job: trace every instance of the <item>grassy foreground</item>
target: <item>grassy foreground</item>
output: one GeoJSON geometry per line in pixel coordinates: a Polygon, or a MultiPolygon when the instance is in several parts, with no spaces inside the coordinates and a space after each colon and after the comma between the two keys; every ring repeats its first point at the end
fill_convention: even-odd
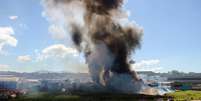
{"type": "Polygon", "coordinates": [[[27,96],[22,96],[16,99],[10,99],[10,101],[143,101],[141,100],[146,101],[154,101],[164,99],[165,101],[169,98],[162,96],[154,96],[144,95],[124,94],[89,94],[73,95],[57,94],[41,93],[35,93],[37,94],[25,95],[27,96]]]}
{"type": "Polygon", "coordinates": [[[190,90],[186,91],[178,91],[171,93],[165,95],[173,97],[174,100],[177,101],[177,100],[180,101],[186,101],[197,100],[201,101],[201,91],[197,91],[190,90]]]}
{"type": "Polygon", "coordinates": [[[11,99],[8,101],[143,101],[157,101],[155,100],[162,101],[167,101],[167,99],[170,99],[176,101],[187,101],[196,100],[201,101],[201,91],[194,91],[191,90],[187,91],[177,91],[172,93],[166,94],[163,96],[153,96],[145,95],[121,94],[76,94],[70,95],[59,93],[47,93],[43,92],[33,93],[29,95],[22,96],[16,99],[11,99]]]}

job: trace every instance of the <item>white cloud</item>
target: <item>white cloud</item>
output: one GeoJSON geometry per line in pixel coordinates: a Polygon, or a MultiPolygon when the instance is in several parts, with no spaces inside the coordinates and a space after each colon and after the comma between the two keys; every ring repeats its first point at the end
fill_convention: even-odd
{"type": "Polygon", "coordinates": [[[52,45],[42,50],[42,51],[38,58],[40,60],[42,60],[53,57],[62,58],[64,58],[68,55],[76,56],[78,53],[76,49],[69,47],[67,47],[62,44],[54,44],[56,45],[52,45]]]}
{"type": "Polygon", "coordinates": [[[5,69],[9,67],[9,65],[0,64],[0,69],[5,69]]]}
{"type": "Polygon", "coordinates": [[[14,34],[14,32],[12,27],[0,27],[0,34],[8,34],[6,35],[14,34]]]}
{"type": "Polygon", "coordinates": [[[28,62],[32,60],[31,56],[27,55],[23,55],[25,56],[18,56],[17,59],[19,62],[28,62]]]}
{"type": "Polygon", "coordinates": [[[160,66],[160,60],[156,59],[152,59],[150,60],[143,60],[134,64],[130,65],[132,66],[132,69],[139,71],[153,71],[157,72],[161,70],[163,68],[161,67],[160,66]]]}
{"type": "Polygon", "coordinates": [[[15,20],[19,17],[17,16],[9,16],[9,19],[11,20],[15,20]]]}
{"type": "Polygon", "coordinates": [[[80,72],[88,72],[88,70],[87,66],[84,62],[79,59],[81,59],[80,56],[78,52],[75,48],[64,46],[66,45],[60,44],[53,44],[55,45],[51,45],[41,50],[35,50],[35,56],[37,57],[33,59],[36,60],[32,62],[36,62],[34,63],[39,64],[41,65],[35,66],[35,68],[38,68],[38,70],[42,69],[42,70],[59,71],[64,71],[77,73],[80,72]]]}
{"type": "Polygon", "coordinates": [[[149,66],[156,65],[160,63],[160,60],[154,59],[156,60],[143,60],[133,65],[137,68],[144,67],[145,66],[149,66]]]}
{"type": "Polygon", "coordinates": [[[14,33],[14,31],[12,27],[0,27],[0,52],[2,52],[3,47],[7,45],[9,46],[16,47],[18,41],[17,40],[13,35],[14,33]]]}

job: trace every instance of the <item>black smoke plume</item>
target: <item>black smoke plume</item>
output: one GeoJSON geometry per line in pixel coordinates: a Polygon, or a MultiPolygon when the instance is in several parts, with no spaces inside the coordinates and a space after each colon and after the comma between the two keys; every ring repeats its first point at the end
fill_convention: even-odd
{"type": "Polygon", "coordinates": [[[67,28],[70,33],[72,40],[79,51],[85,53],[86,61],[89,66],[89,72],[91,73],[93,81],[101,85],[101,80],[102,78],[106,86],[108,81],[112,76],[110,75],[125,75],[123,74],[130,75],[134,80],[134,82],[139,80],[135,71],[131,70],[128,60],[130,56],[135,50],[136,48],[140,47],[140,43],[143,30],[133,23],[130,22],[127,17],[128,17],[122,6],[123,4],[123,0],[45,0],[43,1],[47,16],[53,19],[57,17],[54,12],[62,12],[62,17],[63,15],[62,21],[66,23],[67,28]]]}

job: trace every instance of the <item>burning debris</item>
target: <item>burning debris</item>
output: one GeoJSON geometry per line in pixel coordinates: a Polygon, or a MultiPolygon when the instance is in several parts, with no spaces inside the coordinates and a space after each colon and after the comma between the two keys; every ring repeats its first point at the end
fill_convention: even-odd
{"type": "Polygon", "coordinates": [[[92,77],[93,82],[100,86],[106,87],[110,90],[113,90],[128,93],[139,93],[144,85],[142,80],[138,78],[138,77],[135,71],[131,70],[129,63],[129,59],[131,54],[133,53],[136,48],[140,47],[140,43],[143,31],[143,30],[128,20],[126,12],[122,9],[123,0],[44,0],[43,3],[45,9],[45,13],[49,20],[55,23],[61,22],[69,32],[71,36],[72,40],[79,51],[84,53],[91,77],[92,77]]]}

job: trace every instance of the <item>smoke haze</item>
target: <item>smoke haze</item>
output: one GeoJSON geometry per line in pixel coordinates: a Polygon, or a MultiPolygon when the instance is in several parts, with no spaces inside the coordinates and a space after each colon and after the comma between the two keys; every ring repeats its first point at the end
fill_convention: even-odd
{"type": "Polygon", "coordinates": [[[140,47],[140,43],[143,31],[142,29],[133,23],[128,20],[126,11],[124,11],[122,7],[123,3],[123,0],[43,0],[42,5],[43,3],[44,9],[44,14],[50,22],[56,25],[62,25],[68,32],[74,44],[79,52],[83,52],[85,55],[86,63],[88,64],[89,72],[94,82],[101,85],[105,85],[110,88],[117,89],[124,92],[128,92],[129,87],[135,88],[130,92],[136,92],[140,90],[142,83],[137,76],[136,72],[131,70],[128,60],[130,56],[135,50],[135,49],[140,47]],[[121,84],[124,87],[120,87],[121,84]]]}

